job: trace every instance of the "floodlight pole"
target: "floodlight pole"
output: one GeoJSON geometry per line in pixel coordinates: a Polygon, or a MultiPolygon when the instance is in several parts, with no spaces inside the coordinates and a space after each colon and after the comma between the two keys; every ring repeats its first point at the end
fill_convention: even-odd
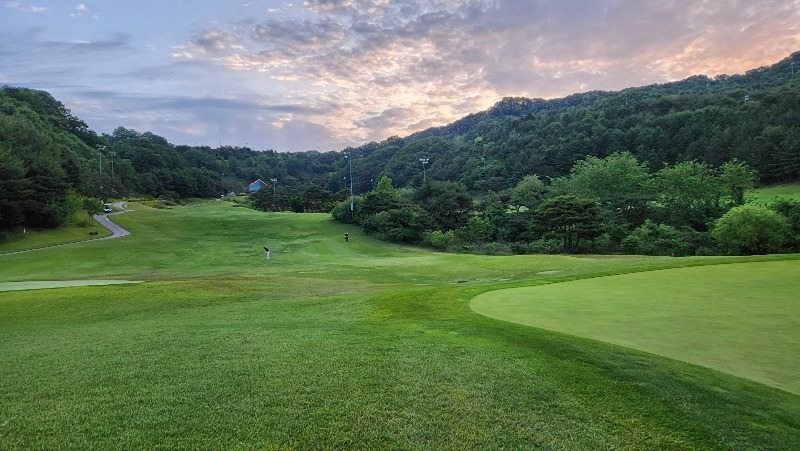
{"type": "Polygon", "coordinates": [[[275,178],[271,178],[270,181],[272,182],[273,186],[273,197],[275,196],[276,192],[276,185],[277,179],[275,178]]]}
{"type": "Polygon", "coordinates": [[[426,179],[426,166],[429,162],[430,161],[429,158],[425,157],[424,158],[420,158],[419,161],[421,162],[423,170],[423,183],[425,183],[426,179]]]}
{"type": "Polygon", "coordinates": [[[111,162],[111,175],[110,186],[111,186],[110,191],[110,195],[113,199],[113,192],[114,172],[114,157],[116,156],[116,152],[112,151],[110,152],[111,162]]]}
{"type": "Polygon", "coordinates": [[[100,178],[99,183],[100,181],[99,188],[100,196],[104,201],[103,194],[103,185],[102,162],[102,152],[105,148],[105,146],[103,145],[97,145],[97,148],[99,156],[99,174],[100,178]]]}
{"type": "Polygon", "coordinates": [[[352,169],[352,159],[351,154],[345,153],[345,158],[348,159],[349,167],[349,175],[350,179],[349,183],[350,197],[350,205],[351,217],[352,217],[354,210],[353,186],[352,169]]]}

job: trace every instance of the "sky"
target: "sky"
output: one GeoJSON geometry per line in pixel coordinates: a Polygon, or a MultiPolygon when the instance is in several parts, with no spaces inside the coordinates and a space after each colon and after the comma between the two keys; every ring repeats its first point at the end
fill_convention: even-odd
{"type": "Polygon", "coordinates": [[[800,0],[298,0],[289,2],[269,0],[110,0],[79,2],[67,0],[0,0],[0,84],[46,90],[98,133],[112,133],[118,126],[159,135],[174,144],[219,146],[228,145],[280,151],[338,150],[450,123],[468,114],[483,111],[507,95],[549,99],[592,90],[613,90],[679,80],[695,75],[735,74],[777,62],[800,49],[800,0]]]}

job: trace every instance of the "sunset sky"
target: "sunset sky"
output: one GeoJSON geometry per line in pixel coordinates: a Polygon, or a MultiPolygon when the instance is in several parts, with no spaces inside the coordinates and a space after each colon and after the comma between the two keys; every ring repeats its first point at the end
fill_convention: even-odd
{"type": "Polygon", "coordinates": [[[153,132],[175,144],[230,145],[282,151],[335,150],[447,124],[470,113],[485,110],[505,96],[554,98],[591,90],[613,90],[677,80],[696,74],[733,74],[777,62],[800,49],[800,0],[497,0],[377,0],[313,0],[290,2],[266,0],[105,0],[96,2],[0,0],[0,83],[48,91],[98,133],[110,133],[118,126],[153,132]]]}

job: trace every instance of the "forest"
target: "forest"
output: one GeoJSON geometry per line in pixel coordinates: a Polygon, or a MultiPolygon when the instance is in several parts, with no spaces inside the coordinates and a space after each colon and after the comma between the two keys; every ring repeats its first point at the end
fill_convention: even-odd
{"type": "Polygon", "coordinates": [[[608,92],[594,91],[556,99],[505,98],[486,111],[470,115],[448,125],[339,151],[287,153],[230,146],[211,147],[176,145],[152,133],[119,127],[110,134],[97,134],[47,92],[8,86],[0,87],[0,239],[24,228],[62,227],[77,208],[91,209],[104,200],[136,197],[175,200],[245,192],[248,183],[260,178],[265,187],[250,196],[250,204],[264,211],[331,212],[334,218],[391,241],[429,245],[443,250],[488,253],[629,253],[671,255],[786,252],[799,250],[800,207],[791,201],[765,207],[744,203],[744,192],[753,186],[800,181],[800,68],[800,51],[775,64],[736,75],[696,76],[680,81],[608,92]],[[745,226],[754,230],[746,237],[739,236],[745,226]]]}

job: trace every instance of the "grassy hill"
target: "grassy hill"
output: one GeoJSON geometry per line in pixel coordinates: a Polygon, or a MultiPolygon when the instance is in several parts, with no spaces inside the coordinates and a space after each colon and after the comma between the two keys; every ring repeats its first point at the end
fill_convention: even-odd
{"type": "Polygon", "coordinates": [[[796,261],[796,255],[749,258],[712,258],[525,256],[494,257],[444,254],[378,242],[321,214],[260,213],[224,201],[156,210],[132,203],[132,211],[114,218],[133,235],[17,254],[0,255],[0,288],[12,282],[130,280],[142,283],[0,292],[0,449],[306,449],[311,448],[400,449],[800,449],[800,396],[727,373],[604,342],[488,318],[470,310],[470,300],[484,292],[607,275],[725,263],[796,261]],[[262,257],[265,244],[273,251],[269,262],[262,257]]]}

